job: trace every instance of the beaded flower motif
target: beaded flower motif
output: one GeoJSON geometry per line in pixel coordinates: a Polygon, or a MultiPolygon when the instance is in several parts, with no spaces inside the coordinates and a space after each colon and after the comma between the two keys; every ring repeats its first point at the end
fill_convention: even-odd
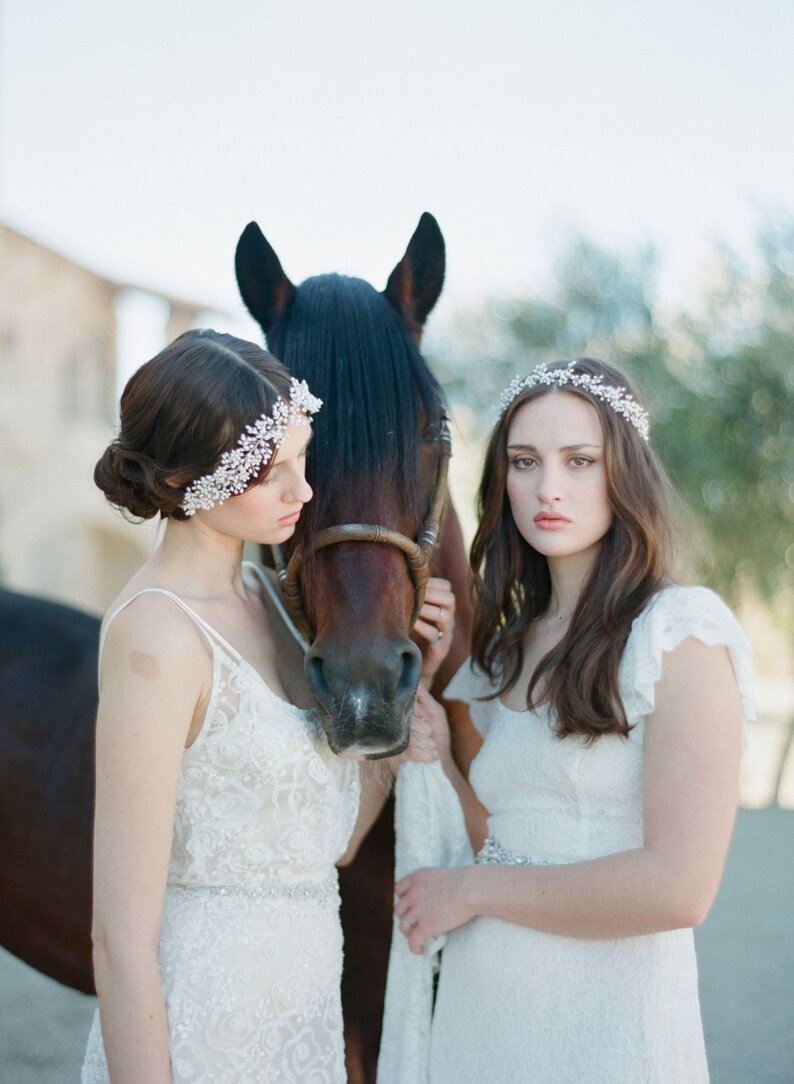
{"type": "Polygon", "coordinates": [[[181,507],[188,516],[192,516],[200,509],[207,510],[233,496],[244,492],[251,480],[271,458],[283,442],[288,425],[309,425],[308,415],[317,414],[323,402],[311,393],[305,380],[300,381],[292,377],[289,403],[278,397],[271,415],[262,415],[252,424],[247,426],[234,447],[223,454],[217,467],[213,472],[194,481],[187,489],[181,507]]]}
{"type": "Polygon", "coordinates": [[[605,384],[602,376],[575,372],[576,361],[570,361],[565,368],[551,369],[544,365],[538,365],[527,377],[515,377],[500,397],[498,412],[500,417],[514,400],[523,390],[541,385],[564,387],[570,385],[583,388],[589,393],[605,402],[613,411],[621,416],[635,428],[646,443],[649,439],[650,425],[648,413],[624,387],[605,384]]]}

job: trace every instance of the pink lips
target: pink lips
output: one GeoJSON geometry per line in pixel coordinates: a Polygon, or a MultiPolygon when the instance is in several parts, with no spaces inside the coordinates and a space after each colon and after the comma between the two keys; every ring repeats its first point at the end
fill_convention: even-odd
{"type": "Polygon", "coordinates": [[[570,520],[560,515],[546,512],[540,512],[534,518],[534,523],[540,528],[544,530],[555,530],[563,527],[570,523],[570,520]]]}
{"type": "Polygon", "coordinates": [[[285,526],[294,525],[298,520],[302,510],[297,511],[279,519],[279,523],[285,526]]]}

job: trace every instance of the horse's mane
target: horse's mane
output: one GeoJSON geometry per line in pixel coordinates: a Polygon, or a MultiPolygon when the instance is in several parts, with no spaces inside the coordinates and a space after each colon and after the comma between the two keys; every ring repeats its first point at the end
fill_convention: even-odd
{"type": "Polygon", "coordinates": [[[288,310],[274,323],[267,337],[269,350],[284,360],[293,375],[308,381],[311,391],[325,402],[314,422],[314,438],[307,476],[316,493],[302,517],[303,530],[311,531],[339,521],[340,504],[355,508],[357,497],[370,506],[373,494],[388,488],[418,521],[424,514],[417,501],[417,454],[425,419],[435,419],[443,409],[444,395],[393,306],[366,281],[328,273],[308,279],[298,288],[288,310]]]}

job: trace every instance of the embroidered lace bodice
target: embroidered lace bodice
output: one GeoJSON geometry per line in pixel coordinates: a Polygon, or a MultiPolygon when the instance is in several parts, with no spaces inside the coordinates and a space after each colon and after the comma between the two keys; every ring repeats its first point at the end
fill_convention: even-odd
{"type": "MultiPolygon", "coordinates": [[[[173,1080],[253,1084],[259,1082],[339,1084],[345,1080],[340,997],[341,946],[335,862],[344,852],[356,819],[359,796],[358,765],[332,754],[314,712],[298,709],[280,698],[229,644],[176,596],[168,595],[200,626],[212,652],[213,682],[202,730],[184,754],[178,783],[172,844],[159,947],[159,965],[166,999],[173,1080]]],[[[82,1078],[83,1084],[107,1084],[109,1079],[97,1014],[90,1034],[82,1078]]]]}
{"type": "MultiPolygon", "coordinates": [[[[611,941],[589,941],[550,935],[488,917],[479,917],[449,935],[444,951],[431,1039],[431,1084],[514,1084],[706,1084],[708,1077],[699,1008],[692,930],[681,930],[611,941]]],[[[634,623],[620,667],[620,689],[632,730],[627,740],[610,734],[589,745],[576,735],[558,739],[548,710],[512,712],[498,700],[476,700],[493,690],[487,678],[466,663],[444,694],[447,698],[467,701],[485,743],[472,765],[470,781],[489,813],[489,842],[484,859],[544,864],[577,862],[641,846],[643,837],[642,811],[644,718],[652,713],[664,654],[692,635],[710,645],[727,644],[744,703],[745,718],[754,718],[747,641],[725,603],[707,589],[672,586],[659,593],[634,623]]]]}

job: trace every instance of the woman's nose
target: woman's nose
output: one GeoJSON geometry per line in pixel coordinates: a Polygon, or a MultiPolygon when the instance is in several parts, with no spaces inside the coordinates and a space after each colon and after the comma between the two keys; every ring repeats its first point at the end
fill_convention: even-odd
{"type": "Polygon", "coordinates": [[[292,479],[287,491],[287,499],[291,501],[306,503],[313,497],[313,491],[311,487],[303,474],[292,479]]]}
{"type": "Polygon", "coordinates": [[[545,467],[542,472],[539,479],[537,491],[538,500],[542,503],[552,503],[560,499],[562,495],[562,480],[559,472],[551,468],[545,467]]]}

